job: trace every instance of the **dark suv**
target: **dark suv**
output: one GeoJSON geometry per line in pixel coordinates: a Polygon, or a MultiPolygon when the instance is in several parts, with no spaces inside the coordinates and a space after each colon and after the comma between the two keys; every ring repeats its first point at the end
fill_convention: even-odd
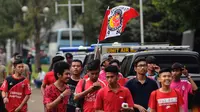
{"type": "MultiPolygon", "coordinates": [[[[156,61],[161,68],[170,67],[174,62],[178,62],[183,64],[184,65],[185,65],[193,79],[196,81],[200,81],[200,70],[199,55],[198,53],[193,51],[177,50],[157,50],[153,51],[144,51],[138,52],[128,55],[126,55],[121,64],[121,70],[120,70],[122,74],[126,77],[134,76],[135,74],[134,67],[133,63],[136,58],[141,57],[154,56],[156,59],[156,61]]],[[[200,88],[200,85],[198,85],[199,86],[200,88]]]]}

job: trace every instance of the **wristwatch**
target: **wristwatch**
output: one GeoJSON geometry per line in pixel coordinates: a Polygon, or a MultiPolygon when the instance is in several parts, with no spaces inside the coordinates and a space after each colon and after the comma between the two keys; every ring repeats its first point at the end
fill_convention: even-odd
{"type": "Polygon", "coordinates": [[[61,92],[60,96],[62,100],[64,97],[64,96],[61,92]]]}

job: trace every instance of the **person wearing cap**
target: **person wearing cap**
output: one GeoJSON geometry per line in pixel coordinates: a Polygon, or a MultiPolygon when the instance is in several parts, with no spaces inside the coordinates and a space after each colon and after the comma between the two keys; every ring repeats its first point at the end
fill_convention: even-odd
{"type": "MultiPolygon", "coordinates": [[[[101,67],[102,65],[103,67],[104,68],[105,68],[109,66],[109,63],[112,59],[113,61],[113,59],[112,55],[104,55],[102,59],[101,67]]],[[[99,80],[100,79],[104,81],[106,80],[106,74],[104,69],[103,68],[100,72],[99,76],[99,80]]]]}
{"type": "Polygon", "coordinates": [[[149,76],[147,77],[154,79],[152,80],[157,80],[159,69],[160,71],[160,67],[156,64],[156,58],[153,56],[149,56],[146,58],[147,66],[147,71],[146,76],[149,76]]]}
{"type": "Polygon", "coordinates": [[[51,68],[49,72],[47,72],[42,83],[41,90],[41,91],[44,96],[44,91],[46,87],[47,86],[55,82],[56,80],[54,76],[53,66],[56,65],[54,64],[60,61],[64,61],[62,60],[66,59],[62,56],[57,56],[53,57],[51,65],[50,69],[51,68]]]}
{"type": "Polygon", "coordinates": [[[71,65],[71,64],[73,60],[73,55],[71,53],[67,53],[66,52],[65,57],[67,61],[67,63],[71,65]]]}
{"type": "Polygon", "coordinates": [[[184,104],[183,106],[184,112],[188,112],[188,93],[192,93],[191,94],[195,93],[195,90],[196,92],[198,88],[197,86],[189,74],[187,69],[180,63],[177,63],[177,62],[173,64],[171,68],[172,68],[172,72],[173,80],[170,86],[172,88],[176,89],[180,91],[182,96],[183,96],[184,104]],[[182,75],[182,74],[186,76],[185,77],[188,79],[186,80],[182,80],[180,79],[182,75]]]}

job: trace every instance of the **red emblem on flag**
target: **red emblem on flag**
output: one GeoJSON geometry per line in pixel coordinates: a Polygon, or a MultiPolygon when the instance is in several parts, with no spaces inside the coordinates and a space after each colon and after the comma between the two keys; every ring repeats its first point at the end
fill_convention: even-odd
{"type": "Polygon", "coordinates": [[[115,7],[109,10],[110,9],[107,9],[102,25],[101,31],[99,37],[99,41],[101,41],[107,38],[112,37],[118,36],[124,31],[124,27],[125,28],[127,23],[130,19],[135,18],[139,15],[137,11],[134,9],[130,7],[126,6],[119,6],[115,7]]]}

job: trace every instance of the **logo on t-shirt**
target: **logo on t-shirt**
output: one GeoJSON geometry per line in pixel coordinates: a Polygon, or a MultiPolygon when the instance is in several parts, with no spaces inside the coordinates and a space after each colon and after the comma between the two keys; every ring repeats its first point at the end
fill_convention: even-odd
{"type": "Polygon", "coordinates": [[[166,106],[166,109],[168,109],[172,106],[166,106]]]}
{"type": "Polygon", "coordinates": [[[22,86],[23,89],[25,85],[24,83],[20,86],[22,86]]]}
{"type": "Polygon", "coordinates": [[[9,85],[13,85],[12,81],[11,83],[10,81],[9,85]]]}
{"type": "Polygon", "coordinates": [[[121,96],[118,97],[121,99],[123,99],[123,97],[121,96]]]}
{"type": "Polygon", "coordinates": [[[182,86],[182,90],[184,91],[185,90],[185,86],[182,86]]]}
{"type": "Polygon", "coordinates": [[[177,104],[177,97],[173,97],[171,98],[164,98],[158,99],[158,102],[159,106],[169,105],[168,106],[170,105],[177,104]]]}

